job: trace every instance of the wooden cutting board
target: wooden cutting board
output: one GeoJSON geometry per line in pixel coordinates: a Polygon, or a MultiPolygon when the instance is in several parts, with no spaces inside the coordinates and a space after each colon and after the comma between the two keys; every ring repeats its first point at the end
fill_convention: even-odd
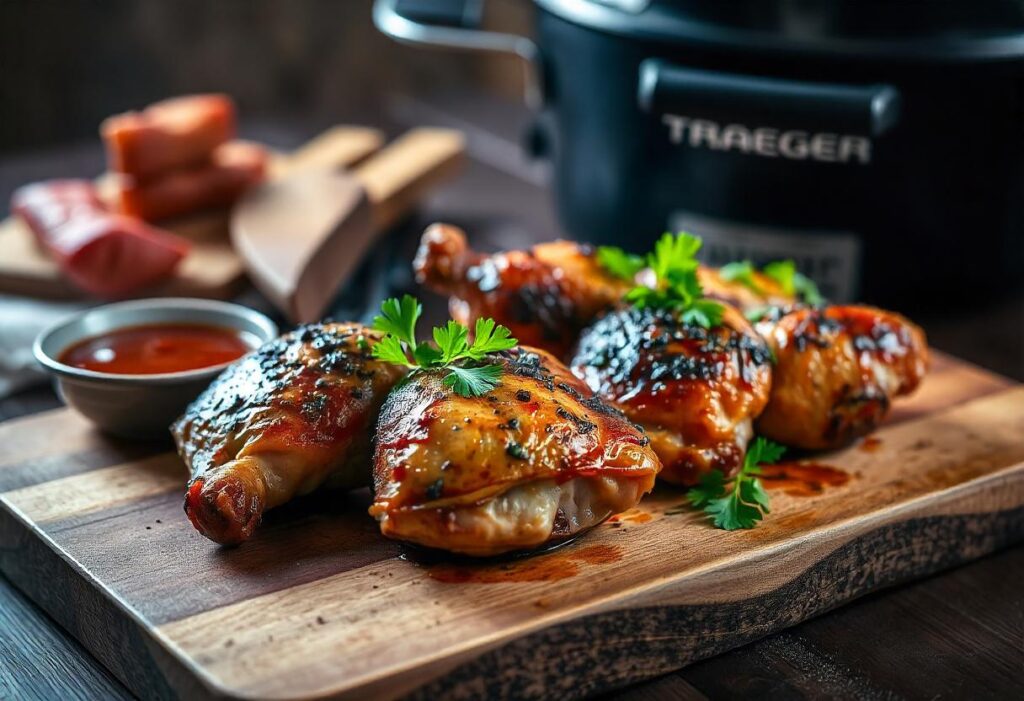
{"type": "MultiPolygon", "coordinates": [[[[164,228],[191,240],[192,248],[172,278],[156,287],[142,291],[143,296],[180,296],[225,299],[235,294],[246,276],[243,263],[232,247],[229,238],[229,212],[225,210],[197,214],[160,224],[164,228]]],[[[0,222],[0,292],[50,299],[80,299],[85,295],[64,278],[56,264],[38,247],[32,234],[18,218],[10,217],[0,222]]],[[[323,167],[349,167],[361,161],[383,146],[384,138],[378,130],[361,127],[339,126],[325,132],[290,154],[272,153],[268,176],[272,180],[305,170],[323,167]]],[[[114,183],[109,176],[102,176],[98,182],[101,192],[109,196],[114,183]]]]}
{"type": "Polygon", "coordinates": [[[254,540],[237,549],[221,549],[194,532],[181,511],[185,469],[177,456],[157,446],[117,442],[99,435],[66,409],[0,425],[0,570],[74,635],[136,693],[145,698],[474,698],[575,698],[657,675],[785,628],[871,591],[951,567],[1024,539],[1024,387],[941,355],[919,393],[899,405],[889,423],[871,440],[816,460],[844,473],[845,484],[789,484],[789,492],[770,482],[773,513],[754,530],[728,533],[710,528],[699,514],[673,509],[684,500],[680,490],[660,489],[634,510],[560,549],[529,558],[473,565],[462,562],[422,562],[380,536],[366,512],[368,494],[319,495],[272,512],[254,540]]]}

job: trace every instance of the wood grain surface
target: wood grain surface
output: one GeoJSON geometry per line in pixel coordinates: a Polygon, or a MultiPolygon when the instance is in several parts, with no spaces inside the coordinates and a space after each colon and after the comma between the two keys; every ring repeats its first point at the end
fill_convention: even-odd
{"type": "Polygon", "coordinates": [[[850,477],[842,486],[818,485],[811,497],[773,491],[773,513],[758,529],[729,533],[712,529],[693,511],[675,512],[683,492],[661,488],[637,509],[556,551],[523,559],[478,564],[428,560],[380,537],[365,511],[366,493],[318,495],[272,512],[257,537],[239,549],[220,549],[193,532],[180,510],[185,468],[164,446],[121,443],[105,438],[63,409],[0,425],[0,569],[76,637],[134,692],[146,697],[395,697],[579,697],[669,671],[780,630],[871,591],[953,566],[1023,539],[1024,528],[1024,388],[941,355],[919,394],[902,405],[874,441],[817,458],[850,477]]]}

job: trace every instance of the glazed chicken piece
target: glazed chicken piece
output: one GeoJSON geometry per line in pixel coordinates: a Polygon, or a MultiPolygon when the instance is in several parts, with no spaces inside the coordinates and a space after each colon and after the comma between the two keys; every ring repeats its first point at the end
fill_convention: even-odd
{"type": "Polygon", "coordinates": [[[221,544],[237,544],[249,538],[265,511],[326,484],[348,488],[370,484],[371,434],[385,396],[406,371],[402,367],[374,360],[370,349],[380,334],[356,323],[335,323],[303,327],[268,344],[227,368],[171,428],[179,451],[192,473],[185,500],[185,510],[194,526],[207,537],[221,544]]]}
{"type": "Polygon", "coordinates": [[[899,314],[865,306],[850,305],[771,313],[756,324],[757,331],[766,339],[776,358],[770,401],[757,422],[758,433],[791,446],[807,449],[830,449],[839,447],[873,430],[887,415],[893,398],[914,391],[926,372],[928,360],[927,343],[921,329],[899,314]]]}
{"type": "Polygon", "coordinates": [[[664,467],[660,477],[669,482],[684,485],[695,484],[703,473],[717,468],[728,474],[740,466],[753,431],[753,419],[765,408],[772,382],[769,348],[737,310],[727,305],[722,324],[711,329],[683,323],[673,311],[629,308],[610,312],[583,332],[571,368],[594,391],[643,427],[664,467]]]}
{"type": "Polygon", "coordinates": [[[509,328],[520,343],[545,349],[562,359],[576,341],[579,331],[601,312],[618,302],[633,283],[611,276],[598,264],[593,248],[568,241],[557,241],[540,244],[528,250],[516,250],[486,255],[471,250],[462,231],[450,225],[436,224],[425,230],[414,264],[417,281],[438,292],[450,295],[450,313],[454,319],[470,326],[480,317],[490,317],[509,328]]]}
{"type": "Polygon", "coordinates": [[[467,399],[442,384],[443,371],[416,373],[394,391],[384,405],[378,426],[374,464],[375,501],[369,512],[378,519],[383,535],[421,545],[474,556],[488,556],[563,541],[634,505],[652,488],[660,465],[641,430],[594,397],[557,359],[542,351],[521,347],[491,357],[504,367],[499,386],[485,395],[467,399]]]}

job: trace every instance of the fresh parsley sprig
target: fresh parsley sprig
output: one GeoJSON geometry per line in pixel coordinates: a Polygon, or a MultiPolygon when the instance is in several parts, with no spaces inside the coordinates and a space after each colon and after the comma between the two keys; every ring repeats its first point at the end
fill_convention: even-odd
{"type": "Polygon", "coordinates": [[[798,272],[794,260],[789,259],[770,263],[763,268],[763,273],[780,284],[785,294],[792,296],[799,296],[804,302],[816,306],[824,303],[824,299],[813,280],[798,272]]]}
{"type": "MultiPolygon", "coordinates": [[[[798,272],[794,260],[789,259],[772,262],[764,266],[761,273],[778,283],[784,294],[796,297],[811,305],[820,305],[825,301],[813,280],[798,272]]],[[[751,261],[745,260],[727,264],[721,267],[719,272],[723,280],[741,283],[757,294],[763,295],[764,291],[758,283],[755,277],[756,270],[751,261]]]]}
{"type": "Polygon", "coordinates": [[[635,276],[646,266],[645,257],[629,253],[618,247],[602,246],[597,249],[597,260],[600,266],[614,276],[629,281],[634,281],[635,276]]]}
{"type": "Polygon", "coordinates": [[[499,382],[501,366],[484,362],[488,354],[510,349],[517,345],[517,339],[511,337],[510,330],[488,318],[476,320],[473,343],[468,342],[469,330],[464,325],[452,320],[442,327],[435,327],[432,332],[434,345],[416,341],[415,331],[418,320],[422,313],[422,306],[412,295],[404,295],[401,299],[389,298],[382,303],[380,315],[374,316],[373,327],[386,335],[373,346],[372,355],[380,360],[416,369],[447,369],[443,384],[464,397],[479,396],[495,388],[499,382]]]}
{"type": "Polygon", "coordinates": [[[719,273],[722,279],[728,282],[737,282],[745,286],[756,294],[762,295],[764,293],[755,278],[755,268],[753,264],[750,260],[744,260],[729,263],[723,266],[719,269],[719,273]]]}
{"type": "Polygon", "coordinates": [[[683,232],[673,235],[666,232],[656,243],[653,250],[645,257],[629,254],[616,247],[599,247],[597,254],[598,263],[612,275],[632,281],[644,266],[649,267],[655,278],[654,286],[638,285],[627,292],[624,299],[639,308],[673,309],[679,313],[683,322],[709,328],[721,323],[724,307],[718,302],[705,298],[697,273],[699,265],[696,256],[702,244],[701,238],[683,232]]]}
{"type": "Polygon", "coordinates": [[[770,510],[769,497],[757,475],[761,474],[760,464],[776,463],[784,453],[784,447],[758,436],[748,449],[741,470],[732,478],[727,480],[722,470],[714,470],[703,475],[698,485],[687,492],[687,498],[692,506],[702,510],[712,518],[714,526],[725,530],[752,529],[770,510]]]}

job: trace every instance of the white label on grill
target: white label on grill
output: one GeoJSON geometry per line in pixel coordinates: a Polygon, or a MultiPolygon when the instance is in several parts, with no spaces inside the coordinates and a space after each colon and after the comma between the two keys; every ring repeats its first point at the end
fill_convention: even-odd
{"type": "Polygon", "coordinates": [[[854,233],[828,230],[791,230],[731,222],[683,211],[676,211],[669,216],[669,231],[685,231],[702,237],[704,242],[699,258],[708,265],[720,266],[729,262],[749,259],[759,266],[775,260],[794,259],[798,270],[814,280],[825,297],[835,302],[849,302],[856,298],[859,284],[861,243],[854,233]]]}
{"type": "Polygon", "coordinates": [[[771,158],[781,157],[793,160],[811,160],[830,163],[850,163],[867,164],[871,162],[872,141],[865,136],[824,132],[813,133],[801,130],[786,131],[771,127],[750,127],[736,123],[723,124],[705,119],[695,119],[687,116],[672,114],[663,114],[662,121],[668,128],[669,141],[674,144],[686,144],[693,148],[706,148],[718,151],[734,151],[745,154],[771,158]]]}

